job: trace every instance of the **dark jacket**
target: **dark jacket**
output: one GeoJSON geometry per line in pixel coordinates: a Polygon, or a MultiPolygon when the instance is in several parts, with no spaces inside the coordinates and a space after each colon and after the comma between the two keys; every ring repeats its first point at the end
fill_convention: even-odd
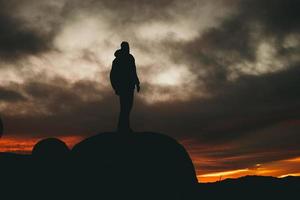
{"type": "Polygon", "coordinates": [[[139,85],[139,80],[136,71],[135,59],[134,58],[131,54],[125,53],[121,50],[117,50],[115,53],[115,58],[112,63],[112,68],[110,74],[110,76],[111,84],[114,90],[118,92],[125,92],[130,90],[134,90],[135,86],[135,85],[139,85]]]}

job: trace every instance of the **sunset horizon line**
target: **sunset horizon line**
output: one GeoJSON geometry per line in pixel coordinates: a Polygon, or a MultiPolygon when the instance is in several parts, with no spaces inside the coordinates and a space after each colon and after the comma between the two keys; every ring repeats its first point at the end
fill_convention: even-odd
{"type": "MultiPolygon", "coordinates": [[[[218,170],[214,171],[196,168],[196,173],[199,183],[210,183],[217,182],[222,180],[231,179],[235,179],[247,176],[265,176],[270,177],[283,178],[289,176],[300,176],[300,171],[291,170],[291,171],[284,169],[290,166],[289,164],[293,164],[293,166],[300,165],[300,157],[297,156],[292,158],[269,162],[270,163],[265,163],[255,164],[255,167],[243,168],[227,170],[222,171],[218,170]],[[280,168],[277,166],[283,166],[280,168]]],[[[7,136],[3,136],[5,137],[0,138],[0,153],[13,153],[25,155],[30,155],[35,144],[39,141],[48,137],[37,137],[26,138],[7,136]]],[[[83,140],[85,137],[77,135],[72,136],[52,136],[65,142],[70,149],[79,142],[83,140]]],[[[192,156],[188,149],[187,150],[190,154],[192,161],[200,159],[192,156]]],[[[203,163],[207,161],[201,158],[203,163]]]]}

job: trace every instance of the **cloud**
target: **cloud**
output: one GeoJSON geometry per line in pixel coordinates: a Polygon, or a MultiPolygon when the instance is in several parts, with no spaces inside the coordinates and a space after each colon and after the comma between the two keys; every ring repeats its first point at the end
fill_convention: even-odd
{"type": "Polygon", "coordinates": [[[299,41],[299,2],[291,0],[281,1],[277,0],[269,1],[250,0],[184,1],[173,0],[153,1],[105,1],[86,0],[44,1],[33,0],[21,2],[13,1],[0,1],[0,59],[2,60],[0,72],[0,107],[6,127],[6,134],[27,136],[78,135],[85,137],[100,131],[114,130],[118,113],[118,100],[111,90],[108,77],[113,54],[122,40],[128,40],[136,60],[142,88],[141,93],[136,96],[132,119],[134,129],[156,131],[168,134],[182,141],[188,141],[187,146],[197,162],[198,157],[201,162],[196,166],[211,170],[231,170],[234,165],[240,168],[254,165],[258,162],[268,162],[297,155],[299,125],[291,125],[287,122],[299,119],[300,94],[298,89],[300,72],[299,41]]]}
{"type": "MultiPolygon", "coordinates": [[[[17,61],[22,58],[28,55],[32,55],[41,53],[48,50],[52,48],[52,40],[55,34],[54,28],[54,24],[50,25],[47,21],[47,19],[42,19],[46,21],[44,21],[43,27],[49,25],[47,29],[39,27],[40,21],[40,17],[47,18],[47,15],[39,16],[35,15],[38,8],[27,9],[28,6],[23,2],[15,1],[9,1],[9,2],[0,0],[0,27],[1,25],[0,34],[0,57],[2,61],[17,61]],[[31,21],[29,23],[29,16],[31,21]],[[24,12],[26,9],[27,13],[24,12]]],[[[36,1],[29,1],[26,3],[36,3],[36,1]]],[[[44,9],[45,12],[52,10],[44,9]]]]}
{"type": "Polygon", "coordinates": [[[222,85],[229,80],[244,74],[256,74],[269,73],[291,65],[291,62],[299,62],[299,45],[294,38],[293,42],[292,49],[285,45],[289,37],[299,38],[299,24],[294,22],[299,21],[299,15],[296,10],[300,7],[298,2],[292,0],[290,1],[236,1],[238,4],[236,11],[231,14],[226,16],[220,26],[209,28],[202,35],[188,42],[181,42],[169,45],[173,49],[173,59],[179,62],[187,63],[191,67],[193,72],[198,72],[199,82],[204,82],[204,87],[200,88],[209,92],[222,88],[222,85]]]}
{"type": "Polygon", "coordinates": [[[0,87],[0,102],[13,102],[11,103],[25,100],[27,99],[21,94],[13,89],[11,89],[0,87]]]}

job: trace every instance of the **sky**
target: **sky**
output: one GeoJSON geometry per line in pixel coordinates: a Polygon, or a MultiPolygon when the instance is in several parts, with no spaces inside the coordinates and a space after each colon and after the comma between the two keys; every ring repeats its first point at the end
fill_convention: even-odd
{"type": "Polygon", "coordinates": [[[135,104],[131,116],[132,126],[135,131],[151,131],[163,133],[175,138],[188,150],[194,163],[200,182],[208,182],[230,177],[237,177],[247,175],[267,175],[281,177],[300,174],[300,2],[296,0],[151,0],[98,0],[23,0],[0,0],[0,111],[5,130],[0,142],[0,151],[29,152],[36,141],[42,138],[59,137],[71,146],[82,139],[101,132],[116,130],[119,105],[118,100],[111,88],[109,80],[109,73],[114,54],[122,41],[128,41],[136,61],[137,69],[141,84],[141,92],[135,95],[135,104]]]}

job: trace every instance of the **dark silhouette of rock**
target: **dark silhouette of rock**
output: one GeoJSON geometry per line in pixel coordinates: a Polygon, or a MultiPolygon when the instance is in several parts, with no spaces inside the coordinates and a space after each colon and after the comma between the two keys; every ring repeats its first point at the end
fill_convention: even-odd
{"type": "Polygon", "coordinates": [[[64,142],[58,139],[54,138],[49,138],[40,141],[33,147],[32,154],[33,158],[37,159],[38,160],[48,160],[48,161],[52,160],[65,159],[68,155],[70,150],[64,142]]]}
{"type": "MultiPolygon", "coordinates": [[[[34,170],[34,174],[39,173],[43,176],[37,176],[38,179],[42,178],[41,177],[49,182],[54,178],[58,176],[61,174],[65,175],[66,174],[65,169],[66,171],[70,164],[70,151],[66,144],[62,141],[58,139],[54,138],[49,138],[39,141],[33,148],[32,153],[31,158],[32,156],[32,165],[31,169],[34,170]]],[[[43,180],[38,180],[41,181],[43,180]]]]}
{"type": "Polygon", "coordinates": [[[30,180],[31,176],[28,175],[31,174],[28,170],[30,168],[31,164],[31,160],[29,155],[21,155],[13,153],[0,153],[0,199],[21,199],[21,194],[25,194],[25,190],[27,193],[29,188],[25,187],[28,186],[28,181],[26,180],[30,180]]]}
{"type": "Polygon", "coordinates": [[[300,177],[291,177],[281,178],[258,176],[246,176],[241,178],[233,179],[227,179],[223,181],[212,183],[203,183],[199,184],[198,193],[196,196],[200,196],[214,200],[225,199],[234,199],[232,200],[246,199],[294,199],[290,197],[295,197],[300,189],[300,177]]]}
{"type": "Polygon", "coordinates": [[[102,199],[117,200],[121,199],[164,200],[183,200],[206,199],[214,200],[225,199],[291,199],[297,195],[300,190],[300,177],[288,177],[280,179],[272,177],[250,176],[237,179],[228,179],[214,183],[198,184],[196,178],[194,167],[185,149],[172,138],[156,133],[143,133],[129,134],[103,133],[87,139],[79,143],[69,152],[64,143],[54,138],[40,141],[34,148],[32,155],[21,155],[10,153],[0,153],[0,184],[1,198],[7,199],[102,199]]]}
{"type": "Polygon", "coordinates": [[[12,176],[12,174],[6,173],[2,173],[5,172],[6,170],[13,171],[17,171],[17,169],[30,161],[30,157],[27,155],[21,155],[14,153],[6,153],[0,152],[0,176],[2,180],[4,177],[5,176],[12,176]]]}
{"type": "Polygon", "coordinates": [[[49,138],[40,141],[35,145],[32,151],[32,160],[30,169],[28,171],[33,175],[30,177],[32,184],[31,182],[31,186],[34,187],[37,192],[36,194],[43,196],[47,193],[47,198],[56,199],[66,198],[68,193],[72,191],[71,190],[69,179],[69,169],[71,165],[70,158],[70,151],[66,144],[62,141],[58,139],[54,138],[49,138]]]}
{"type": "Polygon", "coordinates": [[[92,196],[96,196],[114,199],[175,199],[187,199],[197,182],[195,171],[191,159],[183,147],[173,139],[164,135],[155,133],[139,133],[126,135],[113,133],[103,133],[89,138],[79,143],[72,149],[72,153],[77,171],[73,173],[78,175],[77,185],[84,183],[82,188],[75,190],[88,194],[92,196]],[[98,193],[101,189],[101,194],[98,193]]]}

